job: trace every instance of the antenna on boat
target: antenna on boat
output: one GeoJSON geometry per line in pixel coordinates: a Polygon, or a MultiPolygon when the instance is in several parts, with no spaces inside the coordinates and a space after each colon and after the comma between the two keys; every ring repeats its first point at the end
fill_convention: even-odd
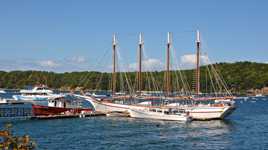
{"type": "Polygon", "coordinates": [[[139,35],[139,43],[138,58],[138,91],[139,95],[141,94],[142,86],[142,53],[144,41],[143,40],[143,36],[141,32],[139,35]]]}
{"type": "Polygon", "coordinates": [[[200,38],[200,33],[198,29],[196,32],[196,85],[195,89],[196,95],[199,95],[200,91],[200,43],[201,45],[200,38]]]}
{"type": "Polygon", "coordinates": [[[112,62],[113,66],[112,73],[112,95],[115,95],[116,89],[116,47],[117,45],[116,36],[117,35],[113,34],[112,45],[112,58],[113,56],[112,62]]]}
{"type": "Polygon", "coordinates": [[[170,77],[170,50],[172,38],[171,32],[168,32],[167,43],[166,58],[166,74],[165,78],[166,90],[165,88],[166,92],[166,95],[169,96],[171,91],[171,87],[170,84],[171,84],[170,80],[171,82],[170,77]]]}

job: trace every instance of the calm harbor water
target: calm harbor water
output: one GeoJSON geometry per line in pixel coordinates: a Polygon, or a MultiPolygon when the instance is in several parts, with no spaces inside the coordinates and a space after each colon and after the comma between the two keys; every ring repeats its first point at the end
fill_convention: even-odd
{"type": "Polygon", "coordinates": [[[10,122],[13,124],[13,134],[20,135],[28,134],[35,140],[40,150],[53,150],[66,149],[64,150],[87,149],[91,150],[100,149],[117,149],[115,150],[134,149],[144,150],[153,149],[163,149],[167,150],[180,149],[268,149],[268,97],[255,99],[241,100],[236,101],[238,108],[233,114],[223,121],[218,120],[210,121],[196,121],[186,124],[177,122],[173,122],[149,120],[127,118],[107,117],[100,117],[69,119],[45,120],[0,120],[1,129],[5,123],[10,122]]]}

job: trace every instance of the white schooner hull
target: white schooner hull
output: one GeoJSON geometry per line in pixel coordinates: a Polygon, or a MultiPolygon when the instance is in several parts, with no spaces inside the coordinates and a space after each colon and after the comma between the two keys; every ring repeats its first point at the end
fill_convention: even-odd
{"type": "Polygon", "coordinates": [[[127,112],[128,110],[131,106],[131,105],[115,104],[115,103],[99,101],[94,98],[87,96],[75,95],[82,98],[83,98],[89,102],[90,102],[93,107],[95,111],[106,113],[115,112],[127,112]]]}
{"type": "Polygon", "coordinates": [[[104,112],[102,113],[118,112],[127,112],[129,108],[129,105],[124,105],[120,104],[110,103],[102,102],[94,101],[90,104],[92,104],[95,110],[95,111],[104,112]]]}
{"type": "Polygon", "coordinates": [[[187,116],[182,114],[183,115],[169,115],[162,113],[155,112],[151,112],[145,109],[130,109],[128,110],[130,117],[136,118],[149,119],[163,120],[174,121],[180,121],[187,122],[192,120],[191,117],[187,116]]]}
{"type": "MultiPolygon", "coordinates": [[[[200,106],[196,105],[198,106],[176,106],[180,109],[184,109],[187,112],[189,112],[189,116],[192,117],[193,120],[207,120],[218,119],[222,119],[226,117],[232,113],[235,109],[235,107],[233,106],[209,106],[203,105],[205,106],[200,106]]],[[[78,96],[84,98],[91,103],[95,110],[95,111],[104,112],[102,113],[119,112],[129,112],[130,109],[144,109],[144,106],[131,105],[117,104],[109,102],[105,102],[99,101],[91,97],[85,96],[78,96]]]]}
{"type": "Polygon", "coordinates": [[[195,120],[206,120],[219,119],[223,119],[232,113],[235,109],[235,107],[233,106],[216,106],[218,107],[212,106],[207,107],[201,106],[197,106],[195,107],[191,107],[184,109],[187,111],[188,111],[190,116],[195,120]]]}

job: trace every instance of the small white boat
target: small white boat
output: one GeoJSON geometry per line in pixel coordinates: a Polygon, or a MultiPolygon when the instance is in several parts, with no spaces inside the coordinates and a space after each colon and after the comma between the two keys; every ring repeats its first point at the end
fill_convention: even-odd
{"type": "Polygon", "coordinates": [[[32,89],[28,90],[20,90],[21,95],[13,95],[13,97],[15,100],[19,100],[36,101],[46,101],[50,98],[60,97],[59,96],[58,94],[53,94],[53,91],[49,89],[45,86],[41,85],[43,86],[36,86],[32,89]]]}
{"type": "Polygon", "coordinates": [[[257,98],[261,98],[265,97],[265,96],[261,94],[257,94],[253,97],[257,98]]]}
{"type": "Polygon", "coordinates": [[[137,118],[151,119],[164,120],[175,121],[179,121],[188,122],[192,120],[192,119],[188,114],[184,112],[180,112],[176,109],[164,108],[151,108],[147,107],[149,108],[139,108],[141,109],[136,108],[132,108],[128,110],[130,117],[137,118]]]}
{"type": "Polygon", "coordinates": [[[0,104],[6,104],[7,102],[7,100],[5,99],[0,98],[0,104]]]}
{"type": "Polygon", "coordinates": [[[6,92],[7,91],[1,90],[0,89],[0,93],[5,94],[6,92]]]}
{"type": "Polygon", "coordinates": [[[151,106],[152,104],[152,102],[150,101],[143,101],[145,102],[141,102],[136,105],[148,106],[151,106]]]}
{"type": "Polygon", "coordinates": [[[108,96],[104,94],[93,93],[91,96],[93,96],[94,98],[101,99],[109,97],[108,96]]]}
{"type": "Polygon", "coordinates": [[[129,117],[130,116],[128,111],[124,112],[110,112],[105,115],[108,117],[129,117]]]}

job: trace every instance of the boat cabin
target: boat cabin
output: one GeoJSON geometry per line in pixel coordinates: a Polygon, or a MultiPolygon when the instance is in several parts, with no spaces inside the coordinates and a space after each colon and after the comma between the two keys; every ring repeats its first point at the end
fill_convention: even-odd
{"type": "Polygon", "coordinates": [[[170,115],[178,114],[185,113],[185,110],[183,109],[174,109],[170,108],[166,109],[158,108],[150,108],[149,111],[152,112],[156,112],[165,114],[170,115]]]}
{"type": "Polygon", "coordinates": [[[67,108],[81,108],[82,106],[82,102],[80,100],[76,100],[72,99],[67,96],[61,96],[63,97],[59,97],[51,99],[48,100],[48,106],[51,107],[67,108]]]}
{"type": "Polygon", "coordinates": [[[34,88],[25,90],[21,90],[20,93],[24,95],[46,95],[51,94],[54,92],[47,87],[45,86],[35,86],[34,88]]]}

